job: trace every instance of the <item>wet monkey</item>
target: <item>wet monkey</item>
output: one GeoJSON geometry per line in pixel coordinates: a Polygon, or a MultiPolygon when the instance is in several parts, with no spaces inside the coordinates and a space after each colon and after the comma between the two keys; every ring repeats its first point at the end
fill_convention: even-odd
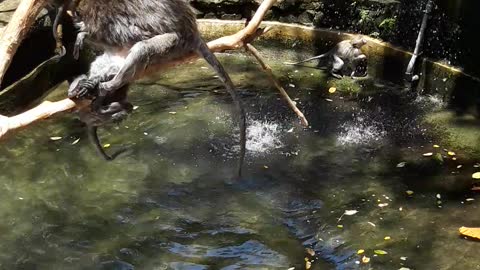
{"type": "MultiPolygon", "coordinates": [[[[97,131],[98,127],[111,123],[119,123],[127,118],[128,114],[132,112],[133,106],[127,99],[129,84],[123,86],[112,94],[106,97],[100,107],[94,111],[91,106],[79,110],[79,119],[87,125],[87,132],[90,140],[99,154],[106,160],[113,160],[116,156],[124,151],[124,149],[117,152],[111,156],[106,153],[99,140],[97,131]]],[[[80,75],[70,84],[68,92],[68,97],[72,99],[78,99],[80,96],[95,99],[98,92],[98,86],[101,82],[110,80],[119,70],[123,59],[118,57],[113,57],[105,54],[97,57],[92,63],[88,75],[80,75]]]]}
{"type": "Polygon", "coordinates": [[[244,110],[230,78],[219,61],[209,49],[201,37],[197,27],[195,15],[186,0],[68,0],[64,1],[52,0],[73,11],[75,20],[82,22],[82,28],[77,38],[77,47],[81,45],[83,38],[94,46],[108,54],[121,56],[125,58],[124,64],[112,79],[98,84],[98,94],[92,105],[95,111],[103,104],[104,99],[113,94],[124,85],[129,83],[145,70],[147,66],[162,64],[189,54],[195,52],[204,58],[215,71],[233,99],[239,119],[241,148],[237,174],[240,174],[245,153],[246,133],[246,123],[244,110]]]}
{"type": "Polygon", "coordinates": [[[327,52],[323,54],[297,62],[293,63],[287,63],[285,64],[296,65],[306,62],[318,59],[326,61],[328,66],[331,66],[331,75],[337,78],[341,78],[342,74],[347,71],[351,72],[349,75],[353,78],[356,74],[357,68],[360,63],[364,62],[367,58],[365,54],[360,49],[368,42],[363,38],[354,38],[356,39],[346,40],[342,41],[336,44],[336,46],[327,52]]]}

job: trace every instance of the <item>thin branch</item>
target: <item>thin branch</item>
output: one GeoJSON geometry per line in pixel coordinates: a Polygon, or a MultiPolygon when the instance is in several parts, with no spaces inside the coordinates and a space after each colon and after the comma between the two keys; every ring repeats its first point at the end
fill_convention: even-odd
{"type": "MultiPolygon", "coordinates": [[[[68,111],[80,105],[69,99],[64,99],[64,100],[53,102],[46,101],[34,108],[18,115],[10,117],[0,116],[0,138],[9,132],[61,112],[68,111]]],[[[260,24],[265,14],[277,0],[265,0],[260,6],[252,19],[246,27],[233,35],[222,37],[210,42],[207,44],[212,52],[221,52],[227,50],[234,50],[243,47],[245,40],[249,39],[252,35],[256,35],[256,31],[260,24]]],[[[158,65],[149,66],[143,73],[136,77],[136,80],[146,75],[152,74],[167,68],[184,63],[185,63],[199,57],[195,54],[191,54],[169,62],[158,65]]],[[[81,106],[88,106],[88,101],[82,103],[81,106]]],[[[33,1],[31,0],[23,0],[26,1],[33,1]]],[[[40,2],[42,0],[36,0],[40,2]]]]}
{"type": "Polygon", "coordinates": [[[283,97],[287,102],[291,109],[296,113],[304,127],[308,127],[310,125],[309,124],[303,113],[297,107],[295,102],[290,98],[288,94],[277,79],[275,77],[273,73],[271,68],[264,62],[259,53],[257,49],[252,45],[248,43],[244,47],[254,56],[268,76],[269,80],[273,83],[283,97]]]}

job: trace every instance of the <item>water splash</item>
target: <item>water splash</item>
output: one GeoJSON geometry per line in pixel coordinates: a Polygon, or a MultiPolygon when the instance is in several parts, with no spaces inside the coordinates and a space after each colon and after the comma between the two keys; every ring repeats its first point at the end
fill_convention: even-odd
{"type": "Polygon", "coordinates": [[[247,143],[246,147],[249,152],[255,154],[267,154],[276,149],[280,148],[284,146],[283,142],[281,140],[281,134],[282,130],[281,126],[277,123],[263,120],[255,120],[248,123],[247,134],[247,143]]]}
{"type": "Polygon", "coordinates": [[[341,127],[342,130],[339,134],[337,138],[337,143],[340,145],[365,144],[380,141],[384,137],[386,133],[380,124],[373,121],[367,121],[362,117],[357,117],[354,121],[345,123],[341,127]]]}

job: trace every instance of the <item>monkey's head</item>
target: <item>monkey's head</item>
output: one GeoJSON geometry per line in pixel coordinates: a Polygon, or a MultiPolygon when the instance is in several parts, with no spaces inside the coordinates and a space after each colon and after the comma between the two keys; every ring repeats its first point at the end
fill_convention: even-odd
{"type": "Polygon", "coordinates": [[[365,38],[361,37],[353,39],[351,43],[354,48],[358,48],[359,49],[363,46],[367,44],[367,40],[365,38]]]}

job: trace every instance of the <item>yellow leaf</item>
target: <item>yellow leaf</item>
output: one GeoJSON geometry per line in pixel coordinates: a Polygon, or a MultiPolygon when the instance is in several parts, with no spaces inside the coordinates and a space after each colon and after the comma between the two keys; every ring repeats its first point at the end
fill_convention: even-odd
{"type": "Polygon", "coordinates": [[[383,250],[374,250],[374,253],[378,255],[385,255],[389,253],[383,250]]]}
{"type": "Polygon", "coordinates": [[[390,236],[386,236],[385,238],[384,236],[384,240],[391,240],[391,237],[390,236]]]}
{"type": "Polygon", "coordinates": [[[473,238],[478,239],[480,240],[480,228],[476,228],[460,227],[459,230],[460,234],[465,236],[473,238]]]}
{"type": "Polygon", "coordinates": [[[437,145],[433,145],[434,148],[439,148],[441,146],[437,145]]]}
{"type": "Polygon", "coordinates": [[[365,263],[365,264],[370,262],[370,258],[365,256],[362,257],[362,262],[365,263]]]}
{"type": "Polygon", "coordinates": [[[410,196],[414,194],[414,191],[410,190],[408,190],[407,189],[406,194],[410,196]]]}
{"type": "Polygon", "coordinates": [[[315,251],[314,250],[310,248],[306,248],[306,250],[307,254],[308,254],[313,257],[314,255],[315,257],[315,251]]]}
{"type": "Polygon", "coordinates": [[[263,169],[267,169],[270,168],[266,165],[262,166],[265,168],[263,169]]]}
{"type": "Polygon", "coordinates": [[[311,267],[311,262],[309,261],[308,260],[305,264],[305,266],[306,270],[309,270],[311,267]]]}
{"type": "Polygon", "coordinates": [[[345,226],[342,225],[338,225],[336,226],[341,229],[345,226]]]}
{"type": "Polygon", "coordinates": [[[332,94],[336,92],[336,88],[334,87],[330,87],[328,91],[328,92],[332,94]]]}
{"type": "Polygon", "coordinates": [[[446,153],[450,156],[454,156],[457,154],[454,152],[450,151],[446,153]]]}
{"type": "Polygon", "coordinates": [[[472,178],[478,180],[480,180],[480,172],[475,172],[477,173],[472,174],[472,178]]]}
{"type": "Polygon", "coordinates": [[[106,143],[108,144],[104,144],[103,146],[104,148],[108,148],[112,145],[110,144],[106,143]]]}
{"type": "Polygon", "coordinates": [[[362,254],[366,251],[363,249],[359,249],[357,252],[357,254],[362,254]]]}

